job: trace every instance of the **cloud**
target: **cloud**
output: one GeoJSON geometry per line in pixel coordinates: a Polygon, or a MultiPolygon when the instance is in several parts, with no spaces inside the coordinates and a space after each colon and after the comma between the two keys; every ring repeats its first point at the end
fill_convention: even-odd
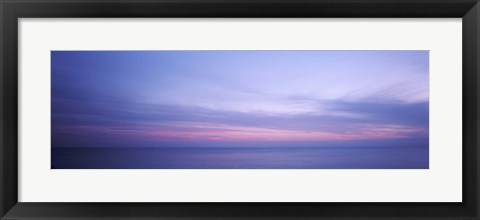
{"type": "Polygon", "coordinates": [[[429,111],[428,94],[428,51],[285,51],[270,52],[266,51],[234,52],[225,51],[101,52],[52,52],[52,140],[56,145],[67,146],[82,142],[86,147],[101,143],[114,145],[137,144],[142,140],[154,144],[160,141],[185,140],[202,142],[235,141],[341,141],[428,138],[429,111]]]}
{"type": "MultiPolygon", "coordinates": [[[[53,135],[59,139],[65,134],[78,135],[102,136],[106,138],[132,138],[136,139],[147,138],[152,141],[162,142],[167,141],[258,141],[338,141],[395,139],[404,138],[428,138],[428,103],[402,104],[383,104],[361,103],[331,102],[324,104],[330,114],[278,114],[274,115],[257,112],[246,113],[242,112],[218,111],[204,108],[184,106],[171,106],[124,102],[115,102],[91,101],[86,104],[72,108],[70,113],[66,113],[65,109],[53,114],[53,135]],[[349,113],[361,115],[352,117],[349,113]],[[337,110],[341,114],[334,114],[337,110]]],[[[64,101],[55,102],[54,106],[67,106],[64,101]]]]}

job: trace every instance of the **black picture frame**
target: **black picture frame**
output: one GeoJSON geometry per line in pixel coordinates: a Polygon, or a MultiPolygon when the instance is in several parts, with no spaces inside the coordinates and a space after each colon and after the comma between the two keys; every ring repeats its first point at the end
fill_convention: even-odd
{"type": "Polygon", "coordinates": [[[479,131],[479,99],[480,7],[478,0],[220,0],[97,0],[0,0],[1,29],[0,118],[0,219],[240,219],[430,219],[479,219],[479,147],[478,143],[479,131]],[[238,17],[346,17],[350,18],[361,17],[379,18],[396,17],[422,18],[429,17],[434,18],[453,17],[462,18],[463,94],[463,155],[463,202],[459,203],[32,203],[18,202],[18,155],[17,151],[18,137],[18,22],[18,18],[31,18],[82,17],[97,18],[140,17],[211,17],[215,18],[238,17]]]}

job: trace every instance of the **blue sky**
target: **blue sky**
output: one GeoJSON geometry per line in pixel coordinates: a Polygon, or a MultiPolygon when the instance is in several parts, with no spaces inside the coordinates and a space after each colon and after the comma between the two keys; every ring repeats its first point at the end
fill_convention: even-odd
{"type": "Polygon", "coordinates": [[[227,146],[233,143],[248,143],[252,145],[271,142],[297,145],[320,146],[325,143],[342,146],[355,143],[395,145],[428,144],[429,83],[429,51],[52,51],[52,147],[131,147],[140,146],[155,147],[178,146],[227,146]]]}

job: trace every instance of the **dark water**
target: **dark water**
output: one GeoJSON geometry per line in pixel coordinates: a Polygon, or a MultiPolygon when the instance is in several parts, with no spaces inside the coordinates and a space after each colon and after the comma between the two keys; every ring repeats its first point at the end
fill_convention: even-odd
{"type": "Polygon", "coordinates": [[[52,169],[59,169],[428,169],[429,165],[428,145],[424,147],[403,147],[399,148],[389,147],[332,147],[310,148],[52,148],[52,169]]]}

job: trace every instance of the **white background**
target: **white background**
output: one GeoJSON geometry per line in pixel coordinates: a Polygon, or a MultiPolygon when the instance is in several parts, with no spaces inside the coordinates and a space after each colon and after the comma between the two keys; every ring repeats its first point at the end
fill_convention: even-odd
{"type": "Polygon", "coordinates": [[[215,202],[286,202],[461,202],[461,148],[462,144],[461,73],[461,19],[36,19],[25,18],[19,20],[19,110],[19,202],[183,202],[188,201],[215,202]],[[430,169],[422,170],[340,170],[336,169],[304,170],[50,170],[50,50],[225,50],[430,50],[430,169]]]}

